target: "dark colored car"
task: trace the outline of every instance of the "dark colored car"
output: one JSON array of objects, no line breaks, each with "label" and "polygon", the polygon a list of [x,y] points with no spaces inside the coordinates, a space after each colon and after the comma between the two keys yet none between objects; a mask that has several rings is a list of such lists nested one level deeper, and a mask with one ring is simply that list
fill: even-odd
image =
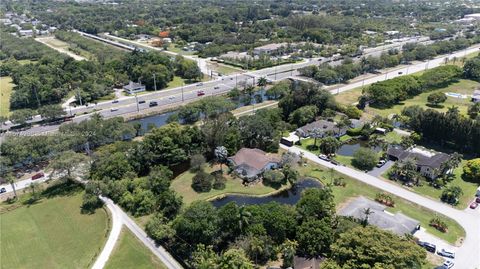
[{"label": "dark colored car", "polygon": [[339,165],[340,163],[335,160],[331,160],[330,162],[335,165]]},{"label": "dark colored car", "polygon": [[31,179],[32,180],[40,179],[41,178],[45,176],[43,172],[39,172],[41,173],[38,173],[32,176]]},{"label": "dark colored car", "polygon": [[149,107],[151,107],[158,106],[158,102],[154,101],[152,101],[149,103]]},{"label": "dark colored car", "polygon": [[143,104],[147,102],[144,100],[142,100],[137,102],[140,104]]},{"label": "dark colored car", "polygon": [[476,209],[478,207],[478,203],[474,202],[472,202],[469,207],[472,209]]},{"label": "dark colored car", "polygon": [[205,92],[203,91],[198,91],[197,94],[197,96],[201,96],[205,95]]},{"label": "dark colored car", "polygon": [[476,203],[480,203],[480,197],[476,197],[475,201]]},{"label": "dark colored car", "polygon": [[433,244],[426,242],[419,242],[419,245],[424,248],[428,251],[434,253],[436,252],[436,246]]},{"label": "dark colored car", "polygon": [[3,186],[0,190],[0,193],[5,193],[6,191],[6,190]]}]

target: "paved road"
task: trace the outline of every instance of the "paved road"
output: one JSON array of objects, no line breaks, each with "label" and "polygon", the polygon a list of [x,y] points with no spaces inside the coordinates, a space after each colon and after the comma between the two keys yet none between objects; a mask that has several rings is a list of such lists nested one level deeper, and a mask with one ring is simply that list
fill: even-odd
[{"label": "paved road", "polygon": [[[50,179],[50,173],[45,173],[45,176],[41,178],[35,180],[31,180],[31,178],[30,178],[15,182],[14,185],[15,185],[15,189],[17,192],[21,190],[26,188],[33,183],[42,183]],[[6,184],[0,185],[0,188],[5,188],[6,190],[5,194],[8,193],[13,192],[13,189],[11,185],[12,184]]]},{"label": "paved road", "polygon": [[288,147],[280,145],[284,149],[298,154],[303,153],[304,157],[325,167],[332,168],[341,173],[382,190],[393,194],[402,198],[449,217],[457,221],[464,229],[466,233],[466,237],[463,243],[457,250],[455,261],[455,268],[467,269],[471,269],[480,267],[480,216],[479,212],[471,209],[459,210],[440,202],[432,200],[410,191],[397,185],[384,181],[360,171],[344,166],[337,166],[325,161],[321,160],[314,154],[296,147]]}]

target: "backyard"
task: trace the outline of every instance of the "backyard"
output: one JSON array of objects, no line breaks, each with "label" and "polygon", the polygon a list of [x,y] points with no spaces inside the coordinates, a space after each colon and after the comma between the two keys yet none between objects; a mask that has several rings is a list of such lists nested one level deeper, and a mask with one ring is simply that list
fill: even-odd
[{"label": "backyard", "polygon": [[12,78],[8,76],[4,76],[6,77],[0,77],[0,116],[4,117],[8,117],[10,113],[10,98],[14,84],[12,82]]},{"label": "backyard", "polygon": [[[334,200],[338,208],[340,208],[353,198],[361,195],[373,199],[375,198],[376,194],[382,192],[381,190],[348,177],[333,170],[316,165],[311,162],[307,162],[307,165],[299,168],[300,174],[303,176],[316,178],[324,184],[327,184],[332,182],[334,178],[341,178],[346,185],[345,187],[339,186],[333,186],[332,188],[334,196]],[[440,216],[448,225],[448,233],[443,233],[429,226],[429,221],[437,215],[437,214],[416,204],[406,201],[389,193],[394,199],[395,203],[395,207],[389,208],[388,212],[395,213],[400,212],[420,222],[422,227],[426,229],[430,233],[450,243],[454,244],[465,236],[465,230],[453,220],[444,216]]]},{"label": "backyard", "polygon": [[[195,175],[193,172],[189,171],[183,173],[173,180],[171,184],[171,188],[183,196],[183,202],[187,205],[197,200],[207,200],[229,194],[233,194],[262,195],[267,195],[288,188],[289,184],[284,186],[278,190],[268,186],[263,185],[262,183],[258,183],[251,186],[244,186],[241,179],[233,178],[225,173],[226,169],[223,166],[226,179],[225,189],[221,190],[217,190],[213,189],[208,192],[197,193],[197,192],[191,188],[192,180]],[[208,173],[215,171],[213,167],[207,166],[204,171]]]},{"label": "backyard", "polygon": [[105,267],[107,269],[125,268],[146,269],[165,269],[167,268],[156,256],[152,254],[150,250],[146,247],[127,229],[123,227],[120,237],[117,242],[115,248],[112,253]]},{"label": "backyard", "polygon": [[44,191],[41,200],[29,205],[24,203],[31,194],[23,194],[18,202],[11,204],[5,202],[0,205],[2,239],[1,250],[1,258],[2,268],[87,268],[91,266],[104,244],[108,235],[109,225],[109,216],[104,209],[99,209],[93,214],[81,214],[80,209],[82,201],[83,189],[75,185],[59,184]]}]

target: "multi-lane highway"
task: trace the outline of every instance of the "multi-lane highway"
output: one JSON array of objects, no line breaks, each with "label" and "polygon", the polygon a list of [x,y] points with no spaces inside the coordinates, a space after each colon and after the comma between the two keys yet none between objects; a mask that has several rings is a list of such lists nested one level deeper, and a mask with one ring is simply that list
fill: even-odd
[{"label": "multi-lane highway", "polygon": [[[106,101],[86,106],[72,107],[65,107],[66,111],[68,115],[77,114],[73,121],[78,122],[89,118],[93,112],[99,113],[106,118],[132,113],[141,113],[150,108],[150,102],[157,102],[158,107],[172,107],[179,106],[187,102],[202,98],[208,96],[224,94],[228,92],[236,86],[247,84],[255,84],[259,78],[264,77],[272,81],[276,81],[299,76],[298,69],[310,65],[317,65],[327,60],[324,58],[314,58],[297,63],[289,64],[243,73],[220,77],[211,81],[193,84],[175,88],[153,92],[147,92],[133,96],[124,97],[113,101]],[[422,62],[416,62],[409,65],[391,69],[365,79],[346,84],[330,86],[327,88],[334,94],[346,91],[380,81],[436,67],[444,63],[445,59],[461,58],[468,54],[478,51],[480,45],[476,45],[464,50],[447,55],[442,55],[428,61]],[[43,126],[35,126],[25,131],[18,133],[22,135],[35,134],[54,131],[58,129],[58,125],[45,125]],[[11,128],[12,124],[8,122],[0,128],[5,129]],[[328,62],[332,65],[337,65],[341,63],[341,60]],[[378,49],[369,53],[382,53]],[[38,115],[33,121],[39,121]]]}]

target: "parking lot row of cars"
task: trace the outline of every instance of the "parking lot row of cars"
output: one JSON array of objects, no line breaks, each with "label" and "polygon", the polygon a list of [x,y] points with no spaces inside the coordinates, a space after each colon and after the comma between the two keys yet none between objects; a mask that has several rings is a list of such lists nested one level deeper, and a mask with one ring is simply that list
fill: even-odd
[{"label": "parking lot row of cars", "polygon": [[[454,259],[455,257],[455,253],[454,251],[443,248],[442,249],[437,251],[436,245],[432,244],[433,243],[419,241],[418,244],[420,246],[432,253],[436,253],[440,256],[447,258]],[[453,267],[455,263],[451,260],[446,260],[443,264],[443,268],[445,268],[449,269]]]}]

